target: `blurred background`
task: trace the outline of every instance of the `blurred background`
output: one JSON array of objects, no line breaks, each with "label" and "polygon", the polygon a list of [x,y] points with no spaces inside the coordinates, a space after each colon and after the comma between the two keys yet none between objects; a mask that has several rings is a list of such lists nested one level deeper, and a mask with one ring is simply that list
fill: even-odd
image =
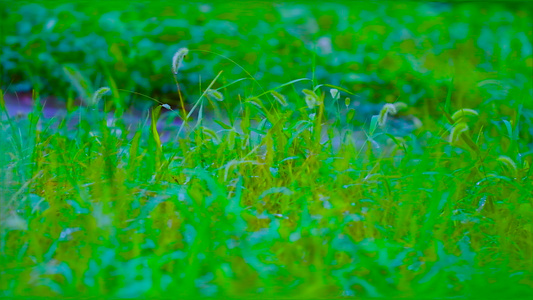
[{"label": "blurred background", "polygon": [[[103,85],[111,87],[113,103],[122,103],[125,107],[155,103],[131,92],[139,93],[173,105],[178,103],[177,89],[171,70],[171,58],[180,47],[191,49],[177,77],[187,103],[192,104],[218,73],[223,71],[214,88],[242,79],[224,91],[226,106],[235,110],[239,103],[238,96],[247,97],[296,79],[307,78],[318,84],[338,85],[358,96],[352,98],[364,114],[365,104],[403,101],[415,108],[421,103],[433,103],[435,108],[419,114],[439,114],[436,106],[446,98],[449,86],[453,88],[453,100],[457,107],[476,107],[483,100],[486,105],[506,105],[505,101],[533,96],[531,84],[533,73],[533,27],[531,2],[430,2],[356,1],[329,3],[239,1],[235,2],[189,3],[166,1],[87,1],[70,3],[53,1],[2,1],[0,5],[0,88],[9,95],[28,96],[34,90],[44,97],[51,97],[61,103],[70,98],[85,98]],[[299,90],[312,86],[308,80],[278,90],[289,97],[291,108],[306,106]],[[247,73],[251,74],[258,82],[251,80]],[[533,108],[530,102],[526,108]]]}]

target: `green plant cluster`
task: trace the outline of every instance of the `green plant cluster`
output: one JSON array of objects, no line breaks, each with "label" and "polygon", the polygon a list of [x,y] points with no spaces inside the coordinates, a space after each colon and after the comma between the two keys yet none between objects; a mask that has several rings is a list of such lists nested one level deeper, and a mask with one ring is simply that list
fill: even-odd
[{"label": "green plant cluster", "polygon": [[[168,80],[171,69],[168,62],[178,48],[187,47],[192,50],[183,67],[181,81],[187,100],[194,101],[200,83],[220,70],[225,70],[223,76],[227,82],[246,77],[245,71],[218,55],[225,55],[238,62],[265,86],[272,87],[299,78],[309,78],[342,86],[358,94],[363,101],[392,102],[399,98],[413,106],[444,97],[446,93],[446,81],[453,73],[461,91],[480,101],[477,82],[487,79],[503,80],[504,85],[524,86],[533,66],[531,5],[527,3],[513,5],[502,3],[483,5],[475,3],[357,2],[313,4],[254,2],[241,5],[220,2],[187,4],[155,1],[151,2],[84,2],[76,3],[48,2],[3,4],[0,43],[2,54],[2,88],[8,92],[37,90],[41,93],[67,98],[74,89],[63,67],[72,68],[86,80],[88,90],[93,91],[101,85],[134,91],[170,101],[177,99],[174,83]],[[234,94],[226,103],[233,105],[239,102]],[[253,85],[247,79],[241,85]]]}]

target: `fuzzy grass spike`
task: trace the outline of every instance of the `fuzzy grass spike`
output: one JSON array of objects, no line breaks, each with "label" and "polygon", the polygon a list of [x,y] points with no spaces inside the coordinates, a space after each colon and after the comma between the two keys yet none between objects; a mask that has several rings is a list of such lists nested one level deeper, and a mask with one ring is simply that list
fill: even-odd
[{"label": "fuzzy grass spike", "polygon": [[397,113],[397,109],[395,105],[393,104],[388,103],[384,105],[384,106],[381,110],[378,116],[378,122],[379,126],[384,126],[387,120],[389,115],[394,115]]},{"label": "fuzzy grass spike", "polygon": [[99,89],[94,93],[94,94],[91,101],[91,105],[96,105],[100,101],[104,94],[108,93],[110,90],[110,88],[108,87],[103,87]]},{"label": "fuzzy grass spike", "polygon": [[212,89],[208,89],[206,92],[206,94],[210,97],[211,97],[220,102],[222,102],[224,100],[224,96],[219,91]]},{"label": "fuzzy grass spike", "polygon": [[472,109],[460,109],[453,114],[451,118],[456,122],[463,118],[467,116],[477,116],[479,115],[478,112]]},{"label": "fuzzy grass spike", "polygon": [[449,142],[450,144],[454,144],[458,141],[461,134],[469,130],[469,128],[467,124],[463,122],[461,122],[455,125],[454,125],[451,131],[449,138]]},{"label": "fuzzy grass spike", "polygon": [[279,92],[275,91],[271,91],[272,96],[273,96],[278,103],[284,107],[288,106],[288,103],[285,97],[286,96],[281,95]]},{"label": "fuzzy grass spike", "polygon": [[180,48],[174,55],[172,61],[172,70],[175,75],[179,74],[178,73],[178,71],[183,61],[184,57],[188,54],[189,50],[186,48]]}]

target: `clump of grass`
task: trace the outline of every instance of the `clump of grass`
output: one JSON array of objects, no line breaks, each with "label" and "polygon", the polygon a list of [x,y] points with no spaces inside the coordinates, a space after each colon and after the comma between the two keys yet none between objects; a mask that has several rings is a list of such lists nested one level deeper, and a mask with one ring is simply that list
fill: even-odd
[{"label": "clump of grass", "polygon": [[[324,84],[303,90],[305,106],[296,92],[285,97],[278,92],[248,90],[240,108],[227,117],[213,120],[204,114],[204,97],[214,98],[215,109],[224,104],[223,94],[213,88],[223,72],[219,72],[199,96],[179,127],[159,128],[158,120],[162,102],[149,113],[150,120],[133,129],[120,119],[112,129],[103,117],[83,120],[73,130],[64,123],[39,130],[26,119],[16,125],[3,108],[0,148],[2,221],[0,228],[0,296],[73,296],[158,297],[170,294],[180,297],[236,297],[257,294],[267,297],[292,296],[303,298],[322,297],[456,297],[502,295],[513,297],[529,293],[533,276],[533,229],[531,221],[532,173],[517,167],[531,161],[531,154],[524,155],[519,165],[507,155],[512,151],[525,153],[527,146],[522,140],[498,134],[501,122],[486,123],[478,132],[479,120],[463,117],[479,115],[464,109],[435,121],[439,129],[425,124],[402,137],[389,134],[383,124],[407,105],[398,102],[385,104],[378,116],[357,116],[371,119],[366,141],[360,140],[350,131],[337,132],[334,126],[328,127]],[[265,106],[267,96],[272,96],[280,105]],[[194,112],[197,116],[196,126],[187,126]],[[452,125],[448,143],[441,138]],[[93,94],[99,98],[107,91],[104,87]],[[361,112],[349,109],[351,121]],[[464,151],[461,140],[476,151]],[[334,102],[341,96],[329,89]],[[526,124],[515,130],[527,130]],[[79,116],[72,112],[67,119]],[[162,134],[171,136],[166,142]]]}]

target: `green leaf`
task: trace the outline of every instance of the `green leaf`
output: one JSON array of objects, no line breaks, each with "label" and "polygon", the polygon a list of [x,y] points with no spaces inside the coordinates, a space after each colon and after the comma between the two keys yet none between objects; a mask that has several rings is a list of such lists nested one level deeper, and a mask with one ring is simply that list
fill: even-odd
[{"label": "green leaf", "polygon": [[224,129],[229,130],[233,129],[232,127],[226,124],[221,121],[217,120],[213,120],[218,124]]},{"label": "green leaf", "polygon": [[369,134],[371,137],[374,133],[377,127],[379,118],[379,115],[375,115],[373,116],[372,116],[369,129]]}]

